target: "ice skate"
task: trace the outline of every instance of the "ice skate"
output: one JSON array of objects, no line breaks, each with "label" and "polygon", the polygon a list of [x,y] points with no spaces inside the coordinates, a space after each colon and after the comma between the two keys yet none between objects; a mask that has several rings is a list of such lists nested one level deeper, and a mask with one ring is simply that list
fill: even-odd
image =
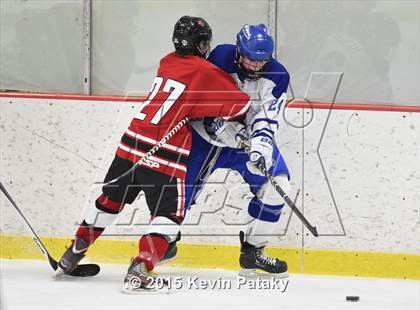
[{"label": "ice skate", "polygon": [[145,294],[149,293],[168,294],[168,286],[164,279],[158,277],[147,270],[145,262],[138,256],[131,259],[131,262],[124,280],[124,284],[122,292],[128,294]]},{"label": "ice skate", "polygon": [[90,244],[81,238],[76,238],[72,246],[67,249],[59,261],[58,264],[57,274],[63,272],[66,274],[71,274],[76,268],[85,255],[84,253],[86,252]]},{"label": "ice skate", "polygon": [[181,233],[179,232],[175,240],[171,242],[169,242],[168,247],[166,251],[164,256],[158,264],[158,266],[162,265],[174,260],[176,257],[177,251],[177,247],[176,243],[181,240]]},{"label": "ice skate", "polygon": [[[272,276],[279,278],[284,278],[288,277],[288,272],[287,263],[278,259],[267,256],[264,251],[264,247],[256,247],[246,242],[244,236],[244,232],[240,231],[241,252],[239,260],[241,269],[238,275],[245,277]],[[264,272],[257,272],[262,271]]]}]

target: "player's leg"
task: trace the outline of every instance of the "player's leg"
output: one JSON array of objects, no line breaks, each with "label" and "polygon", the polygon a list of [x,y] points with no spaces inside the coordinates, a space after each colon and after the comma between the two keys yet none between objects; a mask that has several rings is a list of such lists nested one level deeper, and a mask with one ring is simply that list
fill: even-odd
[{"label": "player's leg", "polygon": [[[67,273],[73,270],[84,256],[90,245],[94,243],[97,238],[102,234],[106,227],[112,224],[122,210],[126,203],[132,204],[141,189],[134,183],[134,176],[130,174],[102,188],[102,194],[96,199],[95,204],[90,207],[85,218],[79,226],[76,232],[75,237],[72,241],[72,245],[67,249],[58,263],[59,267]],[[133,167],[133,163],[116,156],[113,161],[104,180],[105,183],[116,178]]]},{"label": "player's leg", "polygon": [[[249,223],[245,234],[240,233],[241,249],[240,262],[242,275],[252,275],[256,269],[282,276],[287,276],[287,263],[276,258],[269,257],[265,254],[264,249],[268,242],[271,234],[272,236],[280,220],[281,211],[284,206],[284,201],[271,184],[265,177],[256,176],[244,170],[244,178],[250,186],[254,196],[248,206],[248,211]],[[273,159],[274,165],[269,171],[279,185],[287,192],[289,192],[290,186],[288,169],[282,157],[277,148],[275,148],[273,154]]]},{"label": "player's leg", "polygon": [[[187,173],[184,186],[185,190],[185,207],[184,216],[185,216],[198,195],[198,194],[204,185],[206,176],[207,176],[215,169],[212,169],[212,161],[215,155],[217,147],[207,142],[192,128],[192,145],[188,161]],[[168,247],[164,256],[158,263],[159,264],[165,263],[175,258],[177,251],[176,242],[180,240],[181,236],[181,232],[179,231],[176,239],[169,242]]]},{"label": "player's leg", "polygon": [[136,181],[142,186],[150,212],[151,220],[147,232],[139,239],[139,255],[133,258],[124,281],[124,286],[126,291],[135,291],[139,289],[149,289],[149,285],[154,277],[151,272],[154,268],[165,256],[169,248],[171,243],[176,242],[180,229],[180,225],[184,217],[185,209],[185,183],[184,179],[173,177],[146,169],[141,175],[142,179]]},{"label": "player's leg", "polygon": [[[185,183],[185,216],[194,203],[200,191],[204,185],[207,177],[213,172],[216,167],[216,162],[219,157],[218,153],[218,149],[222,149],[209,143],[205,140],[192,128],[192,145],[188,161],[187,172]],[[168,248],[163,258],[159,262],[159,264],[165,263],[175,258],[177,251],[176,242],[180,240],[181,236],[181,232],[179,232],[177,238],[173,241],[169,242]]]},{"label": "player's leg", "polygon": [[[254,197],[248,205],[248,215],[250,224],[248,225],[246,236],[242,231],[240,235],[241,247],[240,264],[242,268],[241,275],[248,276],[253,274],[256,269],[279,275],[287,275],[287,264],[277,259],[269,257],[264,253],[264,248],[278,223],[282,209],[284,205],[284,201],[271,185],[265,176],[252,174],[248,169],[246,164],[249,160],[249,156],[243,149],[236,149],[225,147],[221,152],[212,170],[220,168],[225,168],[238,171],[249,185]],[[276,146],[273,152],[273,166],[270,170],[271,175],[275,176],[276,181],[282,186],[287,193],[289,184],[288,177],[288,170],[284,161]]]},{"label": "player's leg", "polygon": [[194,203],[207,178],[211,173],[214,167],[213,159],[218,160],[215,157],[218,147],[211,144],[204,139],[192,128],[192,144],[189,157],[188,158],[187,173],[185,183],[185,195],[186,209],[188,210]]},{"label": "player's leg", "polygon": [[[273,235],[280,219],[281,211],[284,206],[284,202],[280,195],[275,190],[271,183],[266,182],[256,194],[251,201],[248,207],[248,215],[250,222],[247,227],[245,234],[240,234],[241,248],[240,262],[241,268],[241,275],[252,275],[256,269],[279,275],[287,276],[287,263],[278,259],[267,256],[263,250],[268,243],[269,237]],[[289,183],[287,175],[282,174],[275,177],[276,182],[287,192],[289,189]]]}]

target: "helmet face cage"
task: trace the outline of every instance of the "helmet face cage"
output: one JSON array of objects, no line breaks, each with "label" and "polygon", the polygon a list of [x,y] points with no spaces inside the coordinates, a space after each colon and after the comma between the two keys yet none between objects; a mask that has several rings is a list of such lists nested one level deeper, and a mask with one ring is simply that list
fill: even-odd
[{"label": "helmet face cage", "polygon": [[272,55],[274,48],[274,44],[273,40],[264,24],[257,25],[245,25],[237,35],[237,44],[236,60],[240,73],[248,79],[255,80],[260,78],[270,60],[272,59]]},{"label": "helmet face cage", "polygon": [[211,46],[210,47],[211,40],[202,40],[204,41],[200,41],[197,47],[198,52],[205,58],[207,58],[208,57],[210,52]]},{"label": "helmet face cage", "polygon": [[174,44],[177,53],[183,55],[196,55],[202,57],[207,57],[210,50],[210,44],[212,37],[212,31],[210,27],[207,22],[203,19],[199,17],[184,16],[179,19],[175,25],[172,40]]}]

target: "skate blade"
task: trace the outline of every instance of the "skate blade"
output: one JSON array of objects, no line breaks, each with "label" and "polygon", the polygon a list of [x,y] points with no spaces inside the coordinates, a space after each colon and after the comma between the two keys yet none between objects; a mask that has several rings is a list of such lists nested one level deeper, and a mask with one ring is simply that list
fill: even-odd
[{"label": "skate blade", "polygon": [[74,279],[75,279],[75,277],[65,272],[61,268],[57,268],[57,270],[53,272],[52,278],[57,281],[64,280],[68,281]]},{"label": "skate blade", "polygon": [[70,275],[60,268],[56,268],[58,269],[52,274],[52,278],[57,281],[64,280],[68,281],[74,279],[75,277]]},{"label": "skate blade", "polygon": [[170,293],[169,289],[168,287],[158,288],[139,288],[133,287],[129,285],[124,285],[121,291],[121,293],[125,294],[134,295],[165,295]]},{"label": "skate blade", "polygon": [[289,276],[288,272],[286,271],[282,273],[270,273],[262,271],[260,272],[256,271],[256,269],[247,269],[241,268],[239,272],[238,273],[239,276],[247,278],[277,278],[279,279],[288,278]]},{"label": "skate blade", "polygon": [[52,278],[57,280],[60,279],[67,277],[69,276],[62,270],[62,269],[58,267],[57,270],[55,270],[54,274],[53,272]]}]

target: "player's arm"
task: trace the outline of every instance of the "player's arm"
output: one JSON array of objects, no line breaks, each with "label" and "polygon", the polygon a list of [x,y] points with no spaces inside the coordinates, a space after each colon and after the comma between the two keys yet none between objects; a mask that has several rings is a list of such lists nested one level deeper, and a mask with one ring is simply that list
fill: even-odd
[{"label": "player's arm", "polygon": [[239,89],[232,77],[227,73],[212,65],[212,66],[203,71],[197,83],[198,90],[198,95],[195,97],[197,105],[190,113],[190,118],[215,117],[223,117],[226,119],[234,118],[246,113],[250,104],[250,97]]},{"label": "player's arm", "polygon": [[289,82],[289,76],[286,72],[273,87],[268,88],[264,94],[262,94],[261,103],[249,114],[250,116],[247,120],[250,136],[250,162],[254,165],[263,160],[268,168],[272,165],[272,156],[273,146],[275,142],[275,136],[279,128],[279,115],[282,104],[285,104],[287,97],[287,89]]},{"label": "player's arm", "polygon": [[273,140],[276,133],[279,127],[279,114],[282,104],[286,103],[287,95],[286,93],[289,79],[289,78],[282,79],[279,84],[267,89],[267,90],[262,96],[260,105],[257,106],[250,115],[253,115],[248,120],[248,124],[250,127],[251,138],[263,136]]},{"label": "player's arm", "polygon": [[[222,146],[237,147],[237,144],[234,139],[237,129],[231,126],[227,127],[227,119],[235,118],[244,114],[248,111],[250,103],[250,99],[248,95],[240,90],[236,83],[230,75],[217,67],[212,65],[207,67],[208,69],[202,77],[205,87],[205,91],[200,92],[202,95],[199,100],[196,100],[197,104],[190,112],[192,118],[199,118],[206,117],[199,123],[195,123],[193,127],[197,130],[202,137],[216,145]],[[223,136],[229,135],[226,139],[219,139]]]}]

